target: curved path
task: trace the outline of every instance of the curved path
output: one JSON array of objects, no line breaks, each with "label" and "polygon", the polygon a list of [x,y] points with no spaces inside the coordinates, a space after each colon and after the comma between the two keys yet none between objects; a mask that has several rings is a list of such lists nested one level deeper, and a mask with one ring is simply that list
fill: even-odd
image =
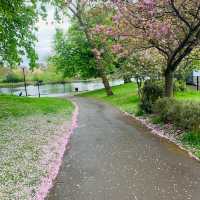
[{"label": "curved path", "polygon": [[184,151],[180,150],[174,145],[158,137],[152,135],[131,119],[125,116],[115,108],[96,101],[82,98],[73,99],[80,105],[79,126],[76,130],[71,140],[70,149],[66,152],[61,170],[47,199],[50,200],[200,200],[200,163],[194,160],[190,159]]}]

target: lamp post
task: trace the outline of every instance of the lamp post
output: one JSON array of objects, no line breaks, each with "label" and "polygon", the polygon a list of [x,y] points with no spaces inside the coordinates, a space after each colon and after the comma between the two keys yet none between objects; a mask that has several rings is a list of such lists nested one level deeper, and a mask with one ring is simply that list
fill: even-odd
[{"label": "lamp post", "polygon": [[40,84],[43,82],[39,80],[38,80],[36,84],[38,89],[38,95],[39,99],[41,95],[40,92]]},{"label": "lamp post", "polygon": [[24,84],[25,91],[25,95],[28,96],[27,91],[26,77],[25,74],[25,67],[22,67],[23,74]]}]

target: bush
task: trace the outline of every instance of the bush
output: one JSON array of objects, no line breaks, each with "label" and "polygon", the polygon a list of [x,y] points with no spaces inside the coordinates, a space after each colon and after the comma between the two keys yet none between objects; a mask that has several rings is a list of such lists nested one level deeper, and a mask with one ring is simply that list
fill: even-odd
[{"label": "bush", "polygon": [[154,111],[159,117],[160,115],[161,120],[166,123],[171,123],[175,125],[178,128],[191,131],[200,132],[200,103],[196,102],[185,101],[183,102],[170,98],[164,98],[157,100],[157,101],[154,106]]},{"label": "bush", "polygon": [[23,81],[22,77],[19,76],[19,75],[12,72],[8,74],[7,75],[3,81],[4,82],[13,83],[22,82]]},{"label": "bush", "polygon": [[182,80],[177,80],[175,81],[174,82],[174,92],[181,92],[185,91],[187,87],[186,86],[186,82]]},{"label": "bush", "polygon": [[146,80],[148,81],[145,81],[144,85],[142,89],[141,100],[140,104],[140,108],[145,112],[148,113],[152,113],[153,109],[153,106],[157,99],[163,97],[164,93],[163,87],[163,83],[159,81]]}]

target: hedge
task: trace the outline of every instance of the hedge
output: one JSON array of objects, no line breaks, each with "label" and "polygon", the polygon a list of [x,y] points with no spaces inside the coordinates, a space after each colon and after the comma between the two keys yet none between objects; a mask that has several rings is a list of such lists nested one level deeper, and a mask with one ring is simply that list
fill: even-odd
[{"label": "hedge", "polygon": [[171,123],[175,125],[178,128],[185,130],[193,131],[198,132],[200,133],[200,103],[196,102],[186,101],[179,101],[172,98],[159,98],[154,105],[154,113],[158,115],[163,122],[167,123]]}]

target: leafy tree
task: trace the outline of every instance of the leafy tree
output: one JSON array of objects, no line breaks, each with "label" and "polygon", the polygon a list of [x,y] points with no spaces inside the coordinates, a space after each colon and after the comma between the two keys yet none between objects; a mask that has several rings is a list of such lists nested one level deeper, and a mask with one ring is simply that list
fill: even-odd
[{"label": "leafy tree", "polygon": [[154,51],[150,50],[147,50],[143,51],[133,51],[131,54],[124,58],[120,58],[124,60],[121,64],[120,68],[119,68],[122,74],[127,74],[135,79],[136,82],[138,87],[138,94],[140,98],[141,96],[141,91],[143,83],[147,78],[149,78],[153,80],[157,80],[161,78],[162,76],[162,58]]},{"label": "leafy tree", "polygon": [[[99,75],[101,78],[103,83],[106,90],[107,95],[113,95],[113,93],[108,80],[107,75],[107,66],[108,64],[110,68],[110,62],[109,64],[107,63],[108,59],[107,59],[109,55],[108,56],[107,51],[101,50],[103,51],[99,51],[98,47],[99,43],[96,43],[97,41],[93,39],[90,33],[91,28],[99,22],[97,21],[101,21],[106,19],[105,14],[109,12],[93,12],[94,10],[99,11],[103,11],[104,7],[99,7],[99,4],[94,2],[90,2],[89,0],[84,1],[80,0],[75,1],[64,1],[60,0],[59,3],[60,7],[63,7],[64,11],[70,11],[71,17],[76,19],[78,21],[79,25],[83,31],[87,40],[87,41],[92,49],[93,49],[92,53],[95,58],[96,65],[95,65]],[[103,54],[104,59],[98,59],[102,56]],[[91,16],[92,13],[92,18]]]},{"label": "leafy tree", "polygon": [[98,76],[98,72],[95,66],[96,64],[94,56],[92,52],[92,49],[84,34],[76,20],[75,19],[72,24],[67,33],[68,34],[64,34],[61,30],[57,30],[54,41],[54,47],[55,55],[51,57],[50,58],[50,62],[56,66],[58,70],[62,72],[64,77],[71,77],[84,78],[96,77]]}]

